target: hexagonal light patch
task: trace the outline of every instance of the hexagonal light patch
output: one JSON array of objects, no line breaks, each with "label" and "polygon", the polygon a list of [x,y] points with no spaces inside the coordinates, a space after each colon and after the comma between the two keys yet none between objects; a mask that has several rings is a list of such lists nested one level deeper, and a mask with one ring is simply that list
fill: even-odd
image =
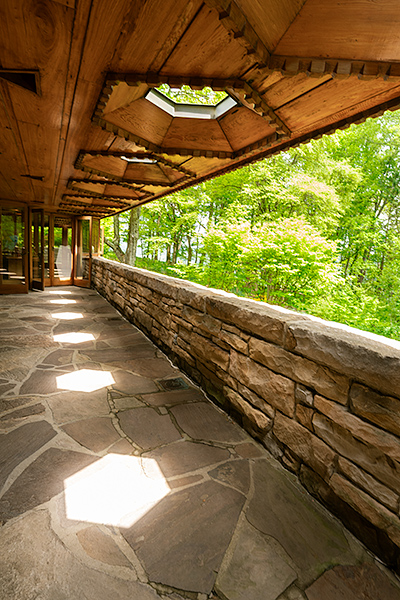
[{"label": "hexagonal light patch", "polygon": [[170,488],[163,475],[156,461],[152,459],[114,454],[110,454],[68,478],[64,481],[65,493],[65,507],[67,519],[129,528],[170,492]]},{"label": "hexagonal light patch", "polygon": [[70,332],[70,333],[54,335],[53,340],[60,343],[70,343],[75,344],[95,340],[93,334],[88,333],[74,332]]},{"label": "hexagonal light patch", "polygon": [[71,304],[76,304],[77,302],[76,300],[72,299],[53,299],[49,301],[52,304],[64,304],[62,305]]},{"label": "hexagonal light patch", "polygon": [[92,392],[111,385],[115,383],[115,381],[110,371],[104,371],[83,369],[81,370],[72,372],[56,377],[58,390],[59,389],[74,391]]},{"label": "hexagonal light patch", "polygon": [[84,318],[82,313],[74,312],[64,312],[62,313],[53,313],[52,312],[51,317],[55,319],[68,320],[72,320],[80,318]]}]

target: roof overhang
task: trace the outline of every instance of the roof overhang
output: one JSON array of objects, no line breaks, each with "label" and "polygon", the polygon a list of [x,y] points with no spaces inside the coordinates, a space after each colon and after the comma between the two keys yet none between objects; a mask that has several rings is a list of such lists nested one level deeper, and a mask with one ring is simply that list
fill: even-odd
[{"label": "roof overhang", "polygon": [[[299,144],[400,107],[400,13],[397,0],[343,4],[329,0],[270,0],[267,4],[250,0],[151,0],[147,1],[115,0],[110,8],[108,0],[46,0],[27,14],[25,2],[19,0],[1,7],[0,67],[0,200],[19,202],[72,214],[109,215],[150,201]],[[156,89],[163,82],[177,89],[185,84],[196,90],[206,86],[227,93],[227,98],[214,107],[180,106],[162,96]]]}]

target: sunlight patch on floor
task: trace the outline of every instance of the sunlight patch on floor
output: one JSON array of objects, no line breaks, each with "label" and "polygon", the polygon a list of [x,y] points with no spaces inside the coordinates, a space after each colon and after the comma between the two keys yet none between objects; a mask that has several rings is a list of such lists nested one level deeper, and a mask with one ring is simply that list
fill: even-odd
[{"label": "sunlight patch on floor", "polygon": [[88,392],[92,392],[105,387],[115,384],[115,381],[110,371],[104,371],[85,369],[80,370],[56,377],[58,389],[74,391]]},{"label": "sunlight patch on floor", "polygon": [[143,516],[170,492],[170,488],[163,475],[156,461],[152,459],[114,454],[109,454],[95,463],[85,468],[64,481],[66,516],[71,520],[125,527],[129,527]]},{"label": "sunlight patch on floor", "polygon": [[61,334],[57,335],[53,335],[53,341],[61,343],[69,343],[76,344],[89,341],[94,341],[96,337],[89,333],[82,333],[72,332],[70,333]]},{"label": "sunlight patch on floor", "polygon": [[64,312],[62,313],[55,313],[51,314],[51,317],[55,319],[70,320],[81,318],[83,318],[83,314],[81,313],[68,312]]},{"label": "sunlight patch on floor", "polygon": [[52,299],[48,301],[53,304],[65,304],[63,305],[72,304],[76,304],[77,302],[76,300],[70,299]]}]

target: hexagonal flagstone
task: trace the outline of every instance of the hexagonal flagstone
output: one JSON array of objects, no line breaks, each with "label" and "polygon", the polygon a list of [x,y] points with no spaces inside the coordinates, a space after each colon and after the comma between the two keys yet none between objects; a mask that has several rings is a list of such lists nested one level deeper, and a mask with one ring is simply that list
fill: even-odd
[{"label": "hexagonal flagstone", "polygon": [[104,417],[95,417],[93,418],[85,419],[64,425],[62,429],[77,442],[89,449],[95,452],[98,452],[105,449],[115,442],[119,440],[120,436],[114,427],[110,418]]},{"label": "hexagonal flagstone", "polygon": [[195,470],[227,460],[230,456],[229,451],[227,450],[199,443],[195,443],[186,441],[182,441],[146,453],[146,457],[155,459],[165,477],[171,477],[188,473]]},{"label": "hexagonal flagstone", "polygon": [[0,489],[8,476],[16,466],[43,446],[55,436],[56,432],[47,421],[38,421],[37,422],[25,424],[5,435],[0,435]]},{"label": "hexagonal flagstone", "polygon": [[98,459],[87,454],[61,450],[57,448],[51,448],[42,454],[32,463],[27,467],[0,499],[0,519],[5,521],[17,516],[49,500],[56,495],[63,491],[65,479],[81,470]]},{"label": "hexagonal flagstone", "polygon": [[209,481],[190,488],[168,495],[129,529],[121,529],[122,534],[138,555],[150,580],[179,589],[209,594],[214,586],[216,575],[236,526],[245,498],[241,493],[214,482]]},{"label": "hexagonal flagstone", "polygon": [[400,600],[400,584],[396,585],[395,581],[390,579],[382,570],[372,563],[367,564],[346,566],[338,566],[326,572],[309,587],[306,591],[306,597],[311,600]]},{"label": "hexagonal flagstone", "polygon": [[131,567],[132,565],[113,540],[110,535],[105,534],[98,526],[92,526],[77,532],[77,536],[80,543],[87,554],[91,557],[102,562],[110,565]]},{"label": "hexagonal flagstone", "polygon": [[170,443],[181,438],[181,435],[172,422],[169,415],[159,415],[154,408],[145,407],[128,410],[118,413],[118,417],[120,422],[121,427],[128,437],[142,448],[147,449]]},{"label": "hexagonal flagstone", "polygon": [[227,416],[215,408],[212,404],[204,402],[200,402],[176,406],[171,409],[172,414],[174,415],[179,425],[188,435],[194,439],[209,440],[223,442],[237,442],[242,441],[248,437],[238,426],[230,421]]},{"label": "hexagonal flagstone", "polygon": [[250,481],[250,470],[248,461],[244,460],[230,460],[209,472],[209,474],[212,478],[234,487],[246,495],[249,491]]},{"label": "hexagonal flagstone", "polygon": [[155,383],[150,379],[129,373],[125,371],[120,370],[112,372],[116,383],[111,387],[125,394],[132,395],[153,392],[158,389]]},{"label": "hexagonal flagstone", "polygon": [[282,557],[282,553],[277,551],[277,543],[271,538],[254,529],[245,518],[239,526],[232,544],[221,566],[216,583],[216,589],[226,600],[276,600],[298,576],[289,564],[290,559],[286,560]]},{"label": "hexagonal flagstone", "polygon": [[136,581],[134,571],[130,580],[122,579],[115,574],[111,575],[100,570],[91,568],[73,555],[52,531],[47,511],[40,510],[28,514],[2,528],[2,534],[0,538],[0,598],[7,600],[119,600],[159,600],[158,594],[149,586]]},{"label": "hexagonal flagstone", "polygon": [[299,484],[292,482],[288,473],[277,467],[271,461],[259,460],[253,466],[253,474],[255,489],[247,510],[247,518],[251,524],[261,532],[274,537],[281,545],[297,566],[299,575],[307,582],[313,579],[324,569],[329,565],[341,564],[356,560],[351,551],[343,530],[339,523],[318,505]]}]

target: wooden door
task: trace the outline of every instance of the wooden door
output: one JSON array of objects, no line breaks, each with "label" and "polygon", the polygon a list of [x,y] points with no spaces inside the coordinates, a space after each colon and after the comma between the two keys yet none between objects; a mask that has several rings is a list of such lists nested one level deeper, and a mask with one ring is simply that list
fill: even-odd
[{"label": "wooden door", "polygon": [[73,281],[74,285],[81,287],[90,287],[91,275],[92,242],[92,224],[91,217],[77,217],[75,223],[75,241],[74,264],[74,274]]},{"label": "wooden door", "polygon": [[50,219],[51,229],[50,277],[52,286],[63,285],[72,285],[73,279],[73,221],[70,216],[54,215]]},{"label": "wooden door", "polygon": [[44,252],[45,248],[44,227],[44,211],[41,209],[32,209],[31,213],[30,234],[31,238],[30,241],[30,289],[44,290],[45,282],[45,273]]}]

